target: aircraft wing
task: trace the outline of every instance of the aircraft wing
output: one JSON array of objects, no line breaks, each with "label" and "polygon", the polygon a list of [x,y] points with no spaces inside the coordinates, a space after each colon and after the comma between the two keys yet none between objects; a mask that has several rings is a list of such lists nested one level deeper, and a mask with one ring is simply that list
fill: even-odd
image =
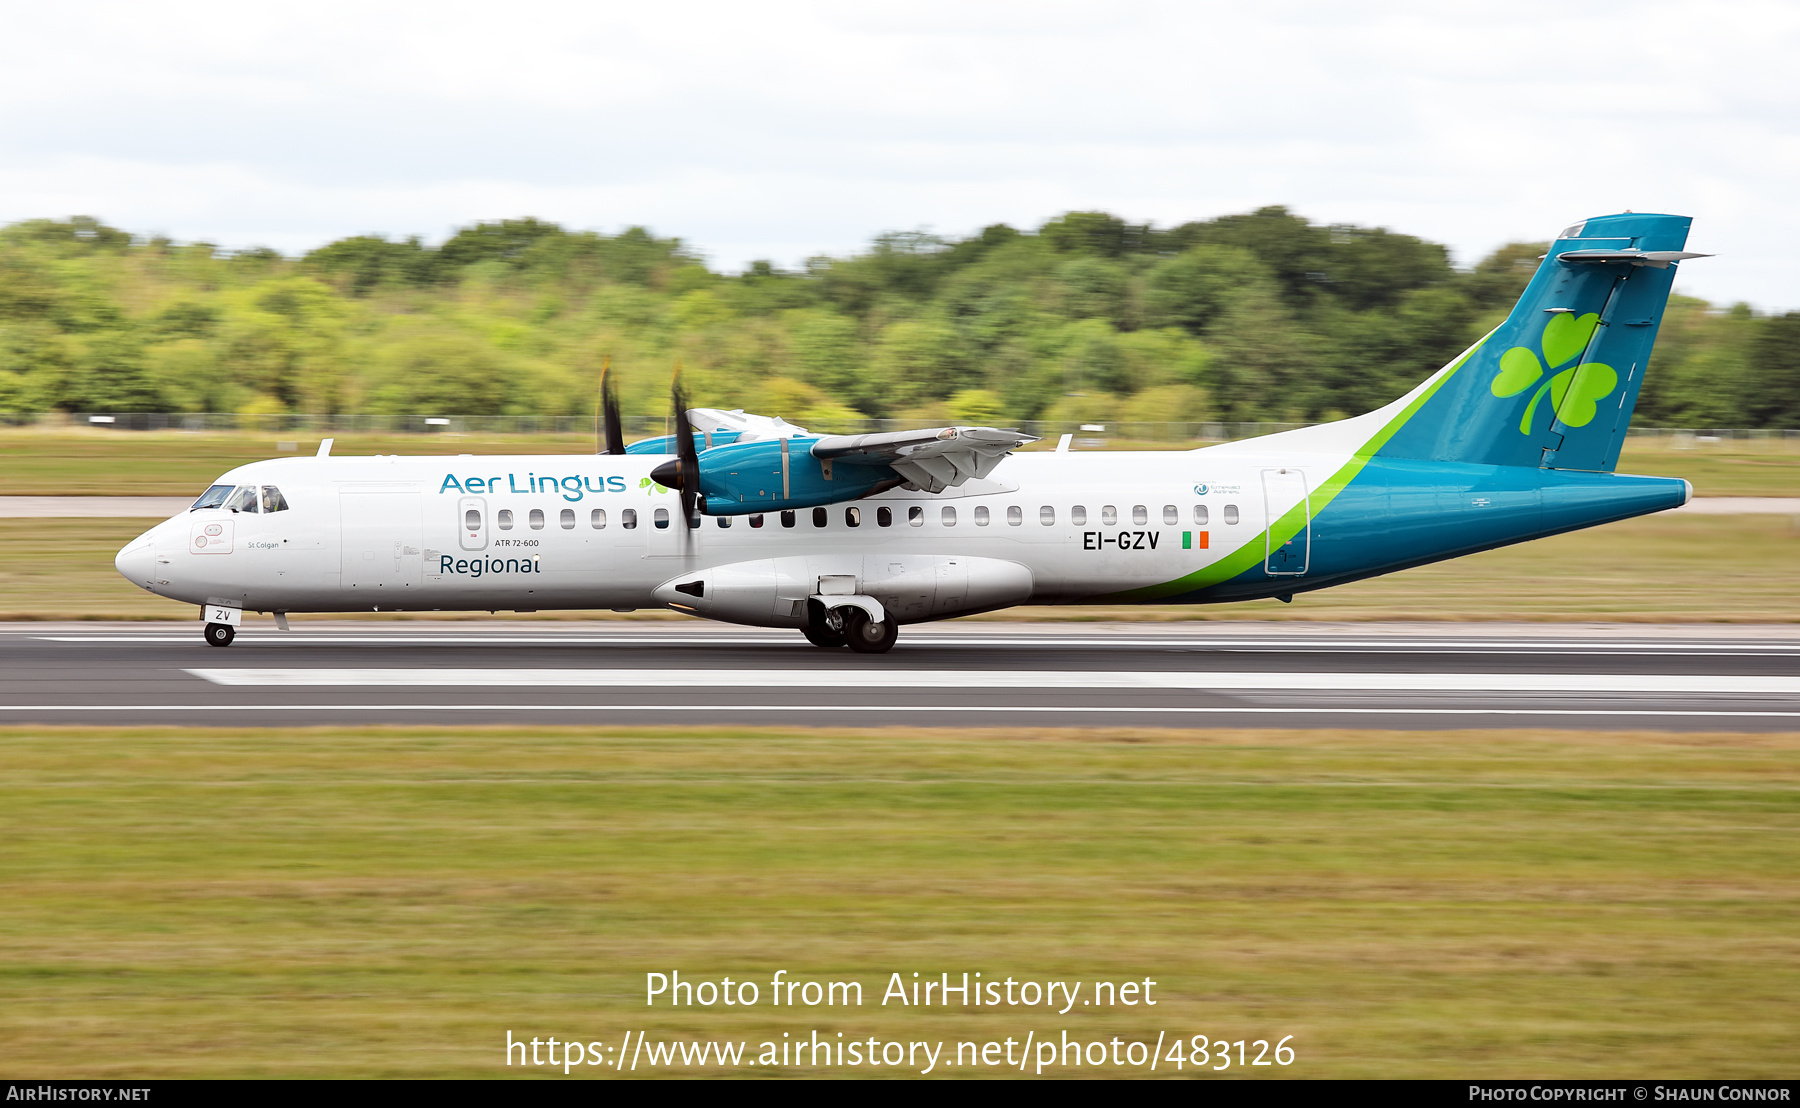
[{"label": "aircraft wing", "polygon": [[825,436],[812,443],[811,454],[822,461],[889,466],[906,479],[906,487],[934,493],[989,474],[1004,456],[1017,448],[1038,438],[1017,431],[980,427],[948,427],[942,428],[848,436]]}]

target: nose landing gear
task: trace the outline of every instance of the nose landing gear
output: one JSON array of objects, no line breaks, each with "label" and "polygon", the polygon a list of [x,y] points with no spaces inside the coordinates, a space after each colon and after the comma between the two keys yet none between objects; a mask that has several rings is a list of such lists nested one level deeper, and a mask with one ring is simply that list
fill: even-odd
[{"label": "nose landing gear", "polygon": [[208,623],[204,630],[204,637],[207,644],[214,647],[225,647],[231,645],[235,637],[235,630],[230,624],[216,623]]}]

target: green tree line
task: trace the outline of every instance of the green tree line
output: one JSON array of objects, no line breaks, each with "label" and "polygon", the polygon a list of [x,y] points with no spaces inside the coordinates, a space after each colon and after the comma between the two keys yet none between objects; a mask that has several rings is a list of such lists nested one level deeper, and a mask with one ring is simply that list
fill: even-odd
[{"label": "green tree line", "polygon": [[[0,411],[42,411],[573,415],[591,412],[598,369],[610,358],[630,414],[662,415],[672,366],[680,364],[693,401],[823,424],[860,416],[975,422],[1022,420],[1318,420],[1363,412],[1392,399],[1450,359],[1504,316],[1535,267],[1544,244],[1509,244],[1465,271],[1452,266],[1444,246],[1387,229],[1315,224],[1278,206],[1169,228],[1135,225],[1103,212],[1069,212],[1030,232],[998,224],[962,240],[914,232],[886,234],[852,257],[816,257],[796,272],[757,262],[739,276],[716,273],[680,241],[633,228],[616,235],[576,232],[534,218],[474,224],[437,246],[366,236],[343,239],[299,257],[134,236],[90,218],[24,221],[0,229]],[[1674,298],[1638,410],[1644,423],[1702,427],[1800,427],[1800,312],[1777,316]]]}]

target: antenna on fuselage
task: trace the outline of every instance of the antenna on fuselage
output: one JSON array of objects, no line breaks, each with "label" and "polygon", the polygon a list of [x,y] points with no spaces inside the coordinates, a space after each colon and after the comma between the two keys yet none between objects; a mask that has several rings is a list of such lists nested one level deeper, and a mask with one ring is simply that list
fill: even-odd
[{"label": "antenna on fuselage", "polygon": [[323,438],[318,448],[316,456],[321,458],[329,456],[334,442],[334,438]]}]

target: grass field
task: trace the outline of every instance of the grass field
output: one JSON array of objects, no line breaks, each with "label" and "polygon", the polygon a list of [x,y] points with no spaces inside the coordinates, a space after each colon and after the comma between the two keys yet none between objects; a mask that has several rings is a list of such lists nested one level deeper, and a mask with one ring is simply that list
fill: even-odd
[{"label": "grass field", "polygon": [[[313,453],[319,439],[242,433],[127,432],[86,429],[0,429],[0,495],[197,495],[224,470],[254,460]],[[1629,440],[1618,470],[1689,479],[1704,496],[1800,496],[1800,443],[1780,440],[1729,440],[1717,443],[1642,438]],[[338,435],[336,454],[406,454],[551,452],[576,454],[592,452],[594,440],[589,435]],[[1187,445],[1133,443],[1112,445],[1146,449],[1186,449]]]},{"label": "grass field", "polygon": [[[1792,1073],[1800,1020],[1800,736],[1451,732],[873,732],[505,730],[12,730],[0,732],[0,1068],[14,1076],[504,1076],[504,1035],[618,1041],[627,1029],[665,1038],[781,1039],[782,1034],[981,1042],[1067,1031],[1081,1039],[1294,1038],[1296,1076],[1778,1076]],[[906,1010],[877,1004],[889,974],[968,972],[1026,980],[1155,979],[1156,1008]],[[748,1009],[644,1007],[644,973],[762,981],[763,1004]],[[801,978],[861,980],[863,1008],[771,1008],[766,983],[777,968]]]},{"label": "grass field", "polygon": [[[983,619],[1044,619],[1373,620],[1377,619],[1686,622],[1791,622],[1800,619],[1800,530],[1788,516],[1653,516],[1516,546],[1297,597],[1292,605],[1271,601],[1209,606],[1016,608]],[[123,519],[0,519],[0,619],[192,619],[194,610],[136,589],[116,573],[111,562],[119,547],[154,521]],[[667,612],[643,612],[624,617],[599,612],[545,613],[536,618],[683,618]]]}]

